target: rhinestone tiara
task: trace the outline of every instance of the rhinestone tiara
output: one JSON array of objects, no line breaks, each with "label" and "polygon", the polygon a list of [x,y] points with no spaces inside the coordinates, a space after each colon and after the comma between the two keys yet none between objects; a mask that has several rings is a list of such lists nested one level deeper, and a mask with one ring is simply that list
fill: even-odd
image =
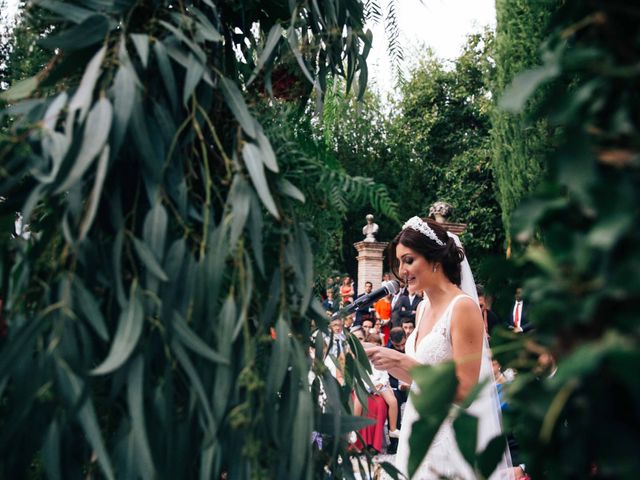
[{"label": "rhinestone tiara", "polygon": [[441,246],[445,246],[445,243],[439,239],[433,229],[429,226],[427,222],[423,221],[420,217],[414,216],[407,221],[403,226],[403,230],[407,228],[410,228],[423,234],[432,240],[437,244]]}]

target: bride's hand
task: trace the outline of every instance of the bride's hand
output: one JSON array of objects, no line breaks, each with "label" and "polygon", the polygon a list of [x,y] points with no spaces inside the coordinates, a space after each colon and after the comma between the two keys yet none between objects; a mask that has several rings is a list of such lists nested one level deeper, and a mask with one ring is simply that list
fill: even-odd
[{"label": "bride's hand", "polygon": [[393,349],[379,346],[369,347],[364,349],[374,367],[379,370],[388,370],[399,366],[404,357],[404,354]]}]

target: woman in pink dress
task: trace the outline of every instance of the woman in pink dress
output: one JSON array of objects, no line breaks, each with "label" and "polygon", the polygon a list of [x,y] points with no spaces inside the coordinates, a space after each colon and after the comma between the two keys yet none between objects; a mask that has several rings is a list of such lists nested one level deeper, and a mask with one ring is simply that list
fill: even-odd
[{"label": "woman in pink dress", "polygon": [[346,276],[343,280],[342,284],[340,287],[340,294],[342,298],[343,306],[353,302],[353,297],[355,293],[350,277]]}]

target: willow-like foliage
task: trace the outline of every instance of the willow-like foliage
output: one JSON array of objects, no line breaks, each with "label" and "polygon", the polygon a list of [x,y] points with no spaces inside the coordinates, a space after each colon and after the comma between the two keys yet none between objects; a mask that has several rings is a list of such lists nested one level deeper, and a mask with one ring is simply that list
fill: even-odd
[{"label": "willow-like foliage", "polygon": [[[103,478],[324,478],[328,472],[340,478],[352,476],[344,435],[367,422],[346,414],[351,387],[364,394],[360,376],[368,364],[362,351],[347,363],[347,384],[341,388],[324,367],[321,334],[312,360],[308,352],[312,318],[325,329],[325,316],[312,296],[313,247],[295,211],[306,195],[285,173],[253,107],[286,100],[304,104],[312,93],[321,102],[328,76],[343,76],[348,90],[363,70],[371,38],[363,31],[363,6],[358,0],[285,2],[87,0],[82,2],[39,0],[30,5],[47,13],[50,31],[39,43],[51,51],[51,63],[37,75],[16,82],[0,97],[8,104],[2,115],[11,123],[0,144],[0,216],[2,228],[1,296],[9,331],[0,348],[0,478],[16,478],[30,471],[51,478],[78,478],[97,471]],[[20,212],[31,233],[11,236],[16,212]]]}]

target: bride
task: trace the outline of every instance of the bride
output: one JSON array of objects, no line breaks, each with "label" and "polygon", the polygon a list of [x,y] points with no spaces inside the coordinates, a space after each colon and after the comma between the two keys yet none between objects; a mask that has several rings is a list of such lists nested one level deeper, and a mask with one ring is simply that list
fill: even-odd
[{"label": "bride", "polygon": [[[425,299],[419,306],[416,317],[416,327],[405,343],[405,355],[393,349],[375,347],[367,348],[367,354],[376,369],[386,370],[396,378],[410,384],[414,395],[420,395],[409,371],[418,364],[435,364],[451,360],[456,363],[456,374],[459,382],[454,401],[458,403],[464,399],[478,382],[487,378],[491,380],[469,408],[469,413],[478,417],[478,451],[482,451],[490,440],[501,433],[500,411],[492,372],[489,349],[483,322],[477,299],[473,277],[457,237],[447,233],[438,223],[414,217],[408,221],[389,247],[389,257],[393,274],[406,281],[410,291],[425,291]],[[476,478],[473,468],[465,461],[457,446],[451,420],[447,419],[441,426],[424,459],[412,478],[421,480],[442,478],[469,479]],[[408,478],[409,439],[413,424],[419,417],[410,398],[405,408],[395,466]],[[510,456],[505,441],[505,454],[490,479],[512,478]]]}]

